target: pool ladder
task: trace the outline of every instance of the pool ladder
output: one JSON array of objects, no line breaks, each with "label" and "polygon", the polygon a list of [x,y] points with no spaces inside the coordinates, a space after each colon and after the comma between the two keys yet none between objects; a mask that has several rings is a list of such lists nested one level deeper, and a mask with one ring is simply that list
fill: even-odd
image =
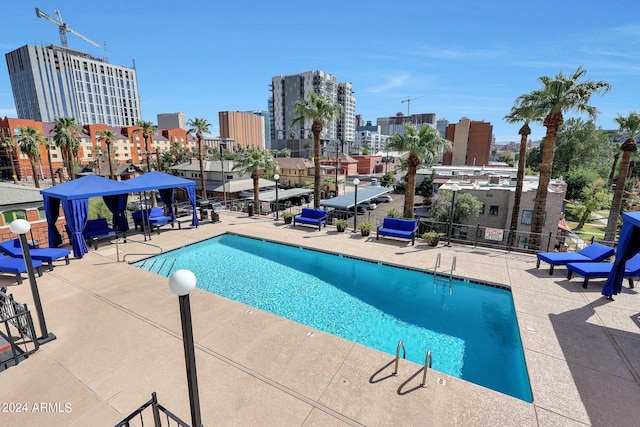
[{"label": "pool ladder", "polygon": [[449,282],[449,289],[450,295],[452,292],[452,288],[453,272],[456,268],[456,260],[457,262],[456,256],[454,256],[452,262],[450,273]]},{"label": "pool ladder", "polygon": [[[396,376],[398,372],[398,367],[400,355],[400,349],[402,349],[403,353],[402,359],[406,359],[406,349],[403,340],[400,340],[397,345],[396,351],[394,368],[393,375]],[[426,387],[426,379],[427,373],[429,368],[432,368],[432,353],[429,349],[426,354],[423,369],[423,374],[422,381],[420,385],[422,387]]]}]

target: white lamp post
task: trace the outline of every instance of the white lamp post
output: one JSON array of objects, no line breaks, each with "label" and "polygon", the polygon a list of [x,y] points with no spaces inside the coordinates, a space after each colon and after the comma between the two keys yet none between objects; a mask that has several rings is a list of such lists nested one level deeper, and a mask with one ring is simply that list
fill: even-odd
[{"label": "white lamp post", "polygon": [[278,195],[279,183],[280,176],[276,173],[274,176],[274,179],[276,183],[276,218],[274,219],[278,220],[279,216],[279,199]]},{"label": "white lamp post", "polygon": [[357,232],[357,213],[358,215],[357,208],[357,204],[358,204],[357,200],[357,195],[358,185],[360,184],[360,180],[356,177],[353,181],[354,187],[355,185],[354,205],[354,228],[353,232]]},{"label": "white lamp post", "polygon": [[455,203],[456,194],[461,188],[457,183],[453,183],[451,186],[452,196],[452,200],[449,219],[447,246],[450,247],[451,245],[451,239],[453,231],[453,219],[454,215]]},{"label": "white lamp post", "polygon": [[48,332],[37,285],[32,261],[26,236],[26,233],[30,231],[32,225],[27,221],[22,219],[18,219],[11,222],[9,226],[11,232],[17,234],[19,238],[23,254],[23,258],[27,271],[33,299],[39,322],[41,333],[41,337],[37,338],[39,345],[56,339],[55,335]]},{"label": "white lamp post", "polygon": [[192,426],[197,427],[202,426],[198,388],[194,345],[189,294],[196,286],[197,280],[193,272],[183,269],[175,272],[169,279],[169,287],[171,291],[179,297],[185,359],[192,422]]}]

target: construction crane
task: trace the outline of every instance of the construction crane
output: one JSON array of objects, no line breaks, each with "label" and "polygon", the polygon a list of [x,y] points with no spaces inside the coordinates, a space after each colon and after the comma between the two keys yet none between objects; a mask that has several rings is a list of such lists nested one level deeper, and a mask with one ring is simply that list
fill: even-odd
[{"label": "construction crane", "polygon": [[407,116],[411,115],[410,114],[410,105],[411,101],[428,96],[428,94],[427,94],[419,96],[413,98],[409,97],[408,98],[401,101],[401,103],[407,103]]},{"label": "construction crane", "polygon": [[97,48],[100,48],[101,46],[84,36],[69,27],[67,23],[63,22],[61,15],[59,10],[55,10],[58,19],[57,20],[53,18],[36,7],[35,9],[37,17],[46,19],[54,24],[58,26],[59,30],[61,45],[66,48],[68,48],[67,36],[66,33],[68,32],[73,34],[79,38],[83,40]]}]

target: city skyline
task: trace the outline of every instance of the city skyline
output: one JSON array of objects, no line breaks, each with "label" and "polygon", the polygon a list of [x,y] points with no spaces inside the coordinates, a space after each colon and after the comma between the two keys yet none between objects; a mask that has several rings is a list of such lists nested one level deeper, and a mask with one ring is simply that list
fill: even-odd
[{"label": "city skyline", "polygon": [[[212,125],[212,136],[219,135],[218,111],[266,110],[271,77],[319,70],[335,75],[340,81],[352,83],[356,102],[356,113],[375,124],[376,118],[407,112],[410,97],[410,113],[433,113],[456,124],[464,117],[491,122],[497,142],[519,141],[518,126],[503,122],[517,96],[539,88],[538,76],[568,74],[583,66],[589,79],[609,81],[613,89],[607,95],[592,97],[592,104],[601,110],[596,123],[604,129],[615,129],[614,117],[640,110],[636,99],[640,66],[638,44],[640,33],[640,5],[631,0],[622,0],[609,9],[573,0],[559,3],[546,0],[526,5],[498,1],[482,8],[472,1],[457,1],[441,4],[392,5],[375,0],[357,6],[328,0],[322,8],[283,0],[275,6],[261,2],[226,3],[219,5],[196,1],[178,4],[164,1],[155,2],[153,8],[119,0],[92,5],[76,0],[61,0],[56,4],[11,2],[2,8],[7,19],[0,30],[2,54],[28,44],[42,45],[61,44],[56,26],[35,14],[35,6],[54,17],[56,6],[70,28],[101,45],[106,40],[110,64],[132,66],[135,59],[143,119],[155,123],[157,114],[184,111],[186,118],[205,117]],[[0,116],[17,117],[6,64],[0,70]],[[105,52],[68,33],[69,47],[101,57]],[[544,127],[535,124],[530,138],[538,140],[544,136]]]}]

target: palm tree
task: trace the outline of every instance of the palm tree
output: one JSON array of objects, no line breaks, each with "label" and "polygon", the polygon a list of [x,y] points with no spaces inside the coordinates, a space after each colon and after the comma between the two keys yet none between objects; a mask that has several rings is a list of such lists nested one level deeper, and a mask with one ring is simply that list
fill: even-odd
[{"label": "palm tree", "polygon": [[320,134],[328,122],[338,117],[342,109],[340,105],[333,103],[331,99],[325,95],[321,95],[311,92],[308,98],[298,100],[295,105],[295,113],[297,116],[291,124],[292,126],[298,123],[303,124],[308,120],[312,121],[311,129],[314,137],[314,207],[319,208],[320,197],[321,175],[320,160],[321,162],[320,145]]},{"label": "palm tree", "polygon": [[12,174],[12,178],[15,182],[18,178],[15,167],[14,158],[14,152],[16,145],[11,137],[4,137],[2,140],[2,146],[7,153],[11,164]]},{"label": "palm tree", "polygon": [[198,145],[198,153],[200,170],[201,194],[202,199],[207,199],[207,193],[205,181],[204,168],[204,159],[203,134],[207,134],[210,133],[210,128],[211,124],[205,119],[201,118],[195,118],[190,120],[187,124],[189,127],[186,134],[195,132]]},{"label": "palm tree", "polygon": [[259,179],[262,173],[267,172],[269,173],[277,171],[278,166],[270,151],[253,148],[243,152],[237,157],[233,170],[238,170],[244,174],[250,174],[253,181],[254,201],[256,207],[259,207]]},{"label": "palm tree", "polygon": [[438,157],[442,149],[449,151],[452,146],[451,142],[443,138],[439,132],[434,128],[425,124],[419,129],[411,124],[405,124],[406,133],[398,133],[391,136],[388,140],[386,150],[408,152],[407,162],[406,186],[403,217],[408,218],[413,218],[414,214],[414,201],[416,186],[416,173],[418,166],[423,165],[431,166]]},{"label": "palm tree", "polygon": [[532,116],[524,116],[516,114],[512,109],[511,113],[504,118],[507,123],[513,123],[524,122],[518,133],[521,137],[519,152],[516,189],[515,187],[514,203],[511,220],[510,229],[512,232],[510,236],[509,244],[512,245],[515,237],[514,233],[517,229],[519,218],[525,168],[526,152],[526,143],[531,131],[529,123],[537,117]]},{"label": "palm tree", "polygon": [[151,172],[150,160],[149,158],[150,154],[148,145],[148,141],[149,137],[155,133],[155,129],[153,123],[146,121],[139,120],[138,125],[138,129],[135,131],[142,131],[142,135],[144,140],[145,147],[146,159],[147,172]]},{"label": "palm tree", "polygon": [[115,181],[115,176],[113,170],[112,158],[111,153],[111,144],[116,140],[116,135],[113,131],[109,130],[102,130],[97,132],[96,139],[97,141],[101,141],[105,143],[106,147],[106,155],[108,163],[109,169],[110,178]]},{"label": "palm tree", "polygon": [[619,124],[620,133],[627,134],[627,139],[621,144],[622,157],[611,206],[604,238],[605,241],[614,241],[615,239],[619,217],[622,209],[622,200],[624,192],[625,183],[628,173],[632,153],[637,151],[637,147],[635,138],[640,134],[640,115],[632,111],[627,117],[619,116],[614,120]]},{"label": "palm tree", "polygon": [[54,121],[54,140],[55,144],[61,151],[63,162],[72,180],[75,177],[74,159],[80,144],[79,137],[80,132],[75,118],[71,117],[57,117]]},{"label": "palm tree", "polygon": [[28,157],[30,162],[34,179],[35,188],[40,188],[39,179],[37,171],[37,166],[41,153],[40,144],[44,142],[44,137],[37,129],[29,127],[19,127],[20,135],[16,137],[20,152]]},{"label": "palm tree", "polygon": [[602,81],[594,81],[590,80],[579,82],[586,74],[586,70],[580,67],[572,75],[566,76],[561,72],[553,78],[546,76],[539,77],[543,87],[528,94],[523,94],[516,99],[515,105],[511,111],[511,115],[523,117],[534,117],[546,127],[546,132],[539,171],[540,172],[531,227],[530,249],[537,250],[540,244],[540,236],[543,228],[545,215],[548,187],[551,177],[553,160],[558,129],[564,121],[563,113],[571,111],[588,114],[590,118],[595,119],[598,109],[588,104],[593,93],[604,94],[610,89],[609,83]]}]

